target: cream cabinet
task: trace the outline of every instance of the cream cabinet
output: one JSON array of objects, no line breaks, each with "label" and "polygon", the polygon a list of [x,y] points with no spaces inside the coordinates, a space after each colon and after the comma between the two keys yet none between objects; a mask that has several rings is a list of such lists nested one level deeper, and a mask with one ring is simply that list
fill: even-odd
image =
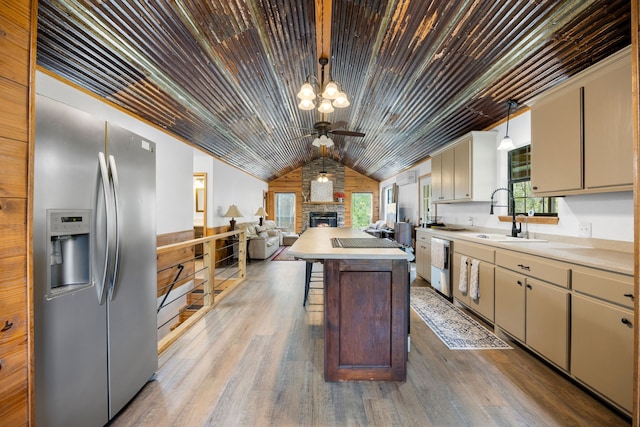
[{"label": "cream cabinet", "polygon": [[495,324],[503,330],[524,343],[525,340],[525,289],[524,287],[526,279],[522,274],[517,273],[501,268],[497,268],[495,272]]},{"label": "cream cabinet", "polygon": [[492,192],[495,188],[496,149],[497,131],[474,131],[460,138],[432,157],[431,163],[432,171],[432,194],[434,203],[445,203],[475,201],[489,201]]},{"label": "cream cabinet", "polygon": [[432,199],[434,203],[453,200],[454,159],[454,150],[446,150],[433,156],[431,161],[432,169]]},{"label": "cream cabinet", "polygon": [[416,232],[416,274],[431,283],[431,235],[425,231],[418,229]]},{"label": "cream cabinet", "polygon": [[587,385],[626,411],[632,412],[633,384],[633,344],[634,340],[633,277],[615,273],[580,267],[573,270],[573,281],[574,293],[572,301],[571,324],[571,373],[574,377]]},{"label": "cream cabinet", "polygon": [[535,195],[559,195],[632,190],[633,164],[631,65],[630,51],[626,49],[595,65],[566,83],[546,93],[532,104],[531,121],[531,184]]},{"label": "cream cabinet", "polygon": [[[452,263],[451,276],[453,292],[453,297],[459,302],[492,323],[494,320],[494,276],[495,272],[494,259],[494,255],[495,251],[492,247],[459,241],[453,241],[454,253]],[[478,274],[478,283],[479,295],[477,299],[470,297],[471,269],[471,265],[473,259],[479,261]],[[465,279],[467,284],[467,292],[460,291],[461,271],[463,257],[466,257],[466,275]]]},{"label": "cream cabinet", "polygon": [[570,270],[569,265],[562,263],[516,252],[497,250],[496,258],[495,287],[495,325],[502,329],[565,371],[569,371],[569,331],[570,295],[569,286]]}]

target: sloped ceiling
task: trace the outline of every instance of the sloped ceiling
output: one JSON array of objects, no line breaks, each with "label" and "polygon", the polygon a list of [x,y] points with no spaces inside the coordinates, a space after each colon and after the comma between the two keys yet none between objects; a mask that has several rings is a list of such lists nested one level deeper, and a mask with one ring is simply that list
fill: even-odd
[{"label": "sloped ceiling", "polygon": [[[258,178],[269,181],[303,165],[321,154],[308,135],[317,121],[346,122],[343,130],[366,133],[365,137],[331,135],[335,144],[326,155],[361,173],[378,180],[384,180],[426,158],[439,147],[469,131],[488,127],[505,118],[507,99],[517,100],[520,105],[574,74],[630,44],[630,2],[626,0],[597,1],[511,0],[314,0],[64,0],[39,1],[38,64],[174,134]],[[326,71],[343,86],[352,104],[327,115],[298,109],[296,93],[309,74],[319,76],[318,57],[324,50],[330,59]]]}]

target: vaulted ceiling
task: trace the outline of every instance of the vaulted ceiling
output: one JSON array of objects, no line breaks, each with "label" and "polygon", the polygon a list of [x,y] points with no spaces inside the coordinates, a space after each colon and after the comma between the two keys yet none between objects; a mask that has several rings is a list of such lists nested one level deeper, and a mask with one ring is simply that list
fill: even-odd
[{"label": "vaulted ceiling", "polygon": [[[630,44],[630,0],[548,0],[161,0],[40,0],[37,64],[145,119],[258,178],[269,181],[303,165],[321,154],[309,135],[317,121],[346,122],[342,130],[365,133],[366,137],[331,135],[335,145],[327,150],[327,156],[374,179],[384,180],[426,158],[439,147],[469,131],[488,127],[505,118],[507,99],[515,99],[520,105],[578,72]],[[298,109],[296,93],[309,74],[319,75],[318,57],[325,55],[330,59],[325,72],[341,84],[352,104],[327,115]]]}]

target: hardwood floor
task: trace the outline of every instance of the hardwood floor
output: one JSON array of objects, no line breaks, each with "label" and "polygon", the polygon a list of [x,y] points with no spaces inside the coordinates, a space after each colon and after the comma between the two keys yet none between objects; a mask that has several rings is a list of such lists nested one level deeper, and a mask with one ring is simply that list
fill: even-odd
[{"label": "hardwood floor", "polygon": [[[302,306],[305,268],[302,261],[278,262],[266,261],[249,262],[247,280],[240,285],[203,319],[160,357],[157,378],[148,384],[111,425],[116,426],[465,426],[609,426],[628,425],[629,421],[619,416],[581,389],[517,346],[512,350],[455,351],[447,349],[425,324],[411,311],[411,348],[408,365],[408,377],[405,383],[362,382],[352,383],[325,383],[323,377],[322,290],[312,289],[307,308]],[[425,285],[420,278],[412,284]]]}]

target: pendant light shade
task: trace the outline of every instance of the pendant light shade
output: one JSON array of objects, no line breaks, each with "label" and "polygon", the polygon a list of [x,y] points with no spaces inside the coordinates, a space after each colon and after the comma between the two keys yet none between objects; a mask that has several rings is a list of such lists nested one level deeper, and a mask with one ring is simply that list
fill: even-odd
[{"label": "pendant light shade", "polygon": [[503,139],[497,148],[498,150],[502,151],[506,151],[511,150],[516,148],[512,140],[509,136],[509,130],[510,112],[512,108],[516,108],[519,104],[513,100],[509,100],[506,102],[508,109],[507,122],[505,135]]}]

